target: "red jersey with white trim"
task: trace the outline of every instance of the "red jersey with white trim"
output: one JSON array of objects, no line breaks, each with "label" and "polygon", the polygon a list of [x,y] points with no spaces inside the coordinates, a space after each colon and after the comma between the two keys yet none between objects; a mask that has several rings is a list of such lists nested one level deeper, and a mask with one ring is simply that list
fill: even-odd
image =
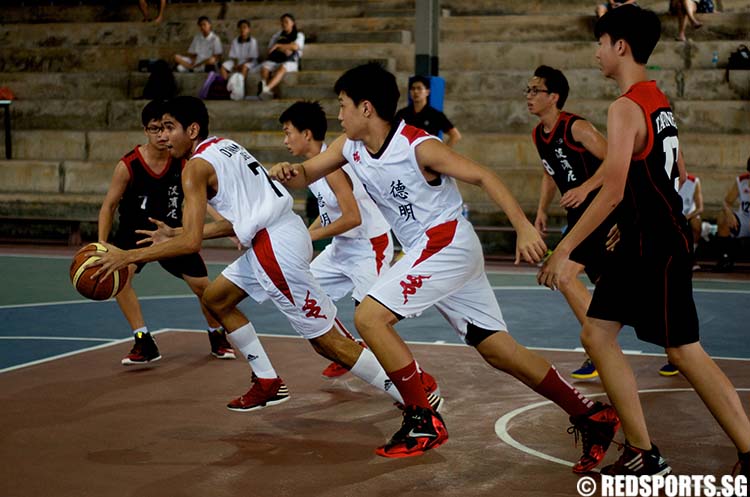
[{"label": "red jersey with white trim", "polygon": [[616,216],[621,235],[620,250],[624,250],[629,255],[642,256],[652,254],[670,254],[676,251],[691,252],[691,245],[688,224],[682,212],[682,200],[674,187],[678,172],[676,165],[679,149],[678,132],[673,113],[667,98],[658,88],[655,81],[635,83],[621,98],[626,98],[637,104],[643,112],[647,126],[647,141],[644,150],[631,158],[623,199],[617,209]]},{"label": "red jersey with white trim", "polygon": [[[360,210],[361,224],[344,233],[335,236],[336,237],[370,239],[390,231],[390,227],[378,208],[365,190],[361,182],[352,170],[350,164],[345,164],[342,169],[349,177],[352,183],[353,194]],[[330,224],[342,216],[342,212],[337,199],[327,180],[323,177],[310,184],[309,188],[317,200],[321,223],[322,227]],[[326,148],[324,143],[321,153]]]},{"label": "red jersey with white trim", "polygon": [[455,181],[452,177],[441,175],[434,182],[428,183],[421,170],[415,156],[415,148],[424,141],[437,138],[420,129],[406,124],[402,121],[397,126],[393,127],[380,151],[374,155],[368,152],[362,141],[346,140],[343,149],[343,154],[392,229],[402,245],[408,252],[429,228],[461,217],[463,201]]},{"label": "red jersey with white trim", "polygon": [[247,247],[252,246],[253,239],[259,230],[269,227],[289,215],[294,215],[292,210],[293,199],[283,186],[270,178],[264,168],[244,147],[229,139],[210,137],[199,144],[192,158],[202,158],[212,165],[216,173],[218,181],[218,192],[207,202],[213,207],[226,219],[231,222],[236,235],[242,244]]}]

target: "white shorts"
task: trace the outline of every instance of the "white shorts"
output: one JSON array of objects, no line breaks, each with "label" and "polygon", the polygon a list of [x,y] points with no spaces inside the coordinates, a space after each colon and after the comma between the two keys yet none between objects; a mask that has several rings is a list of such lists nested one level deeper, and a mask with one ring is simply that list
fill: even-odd
[{"label": "white shorts", "polygon": [[415,317],[433,305],[450,323],[462,339],[466,342],[467,326],[471,324],[482,329],[494,331],[508,331],[500,309],[486,275],[481,245],[471,225],[462,218],[457,221],[451,221],[429,229],[419,242],[383,275],[375,283],[368,295],[401,317]]},{"label": "white shorts", "polygon": [[233,60],[230,59],[222,63],[222,67],[229,72],[232,72],[236,64],[238,70],[244,65],[248,67],[248,73],[253,73],[258,71],[261,65],[256,63],[250,60],[240,61],[237,63]]},{"label": "white shorts", "polygon": [[279,66],[283,65],[287,72],[297,72],[299,67],[297,60],[278,63],[273,61],[267,60],[261,64],[261,67],[273,73]]},{"label": "white shorts", "polygon": [[393,257],[393,243],[389,232],[372,239],[337,237],[312,261],[310,268],[315,278],[331,298],[337,301],[352,291],[352,297],[356,302],[361,302],[380,274],[384,273],[390,266],[390,262]]},{"label": "white shorts", "polygon": [[270,298],[276,306],[287,318],[295,331],[308,340],[316,338],[328,332],[332,327],[337,311],[332,301],[311,274],[309,263],[312,255],[312,246],[307,229],[299,216],[294,216],[289,222],[281,223],[269,230],[265,229],[258,232],[253,240],[252,247],[223,271],[222,275],[259,303]]},{"label": "white shorts", "polygon": [[739,238],[750,237],[750,215],[749,215],[741,210],[734,211],[734,215],[738,222],[738,227],[736,231],[733,229],[731,233],[734,237]]}]

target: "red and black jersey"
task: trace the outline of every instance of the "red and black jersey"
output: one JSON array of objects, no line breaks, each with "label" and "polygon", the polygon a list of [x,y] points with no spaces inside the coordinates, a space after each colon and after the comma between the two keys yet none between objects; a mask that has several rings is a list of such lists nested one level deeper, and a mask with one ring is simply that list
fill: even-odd
[{"label": "red and black jersey", "polygon": [[673,113],[667,98],[657,87],[655,81],[635,83],[621,98],[628,98],[639,106],[646,118],[647,130],[647,139],[645,148],[631,159],[623,199],[617,209],[617,220],[625,250],[641,256],[655,254],[671,254],[677,251],[689,253],[692,249],[687,221],[682,212],[682,200],[675,188],[675,180],[678,176],[677,162],[679,147],[678,132]]},{"label": "red and black jersey", "polygon": [[[551,133],[545,133],[543,124],[539,123],[532,133],[533,139],[545,169],[551,176],[562,194],[573,188],[578,187],[592,176],[601,164],[601,160],[588,151],[582,144],[574,139],[572,133],[572,126],[574,122],[582,118],[574,114],[562,111]],[[578,220],[598,191],[598,189],[591,192],[583,203],[575,209],[568,209],[569,220]]]},{"label": "red and black jersey", "polygon": [[156,174],[148,165],[139,151],[139,146],[131,151],[121,158],[130,173],[130,181],[119,203],[119,233],[131,233],[137,229],[153,229],[154,225],[148,219],[149,217],[160,220],[173,227],[181,227],[182,211],[182,205],[184,198],[181,182],[181,172],[185,162],[169,158],[168,163],[163,172]]}]

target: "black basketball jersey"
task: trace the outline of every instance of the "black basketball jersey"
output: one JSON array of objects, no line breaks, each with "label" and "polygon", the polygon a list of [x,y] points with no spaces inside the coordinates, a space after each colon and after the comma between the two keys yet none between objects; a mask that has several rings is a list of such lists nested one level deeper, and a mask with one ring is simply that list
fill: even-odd
[{"label": "black basketball jersey", "polygon": [[617,209],[617,221],[621,234],[623,248],[636,255],[689,253],[692,249],[687,221],[682,212],[682,201],[675,187],[675,179],[679,176],[677,162],[679,147],[678,132],[673,113],[667,98],[657,87],[654,80],[634,84],[621,98],[628,98],[639,106],[646,117],[647,129],[647,142],[643,151],[631,158],[623,199]]},{"label": "black basketball jersey", "polygon": [[130,181],[119,204],[118,210],[120,223],[119,232],[124,233],[129,233],[137,229],[153,229],[154,225],[147,219],[150,217],[164,222],[171,227],[181,227],[182,211],[182,205],[184,197],[181,182],[181,171],[184,163],[170,157],[167,165],[162,173],[157,175],[146,163],[139,151],[138,146],[120,159],[128,168],[130,175]]},{"label": "black basketball jersey", "polygon": [[[601,164],[601,160],[588,151],[581,143],[574,140],[572,133],[572,126],[574,122],[582,118],[574,114],[562,111],[559,116],[554,128],[550,133],[545,133],[543,124],[539,123],[534,130],[532,135],[544,168],[551,176],[562,194],[573,188],[580,186],[594,174]],[[578,220],[598,191],[598,189],[589,194],[584,202],[576,208],[568,210],[569,220]]]}]

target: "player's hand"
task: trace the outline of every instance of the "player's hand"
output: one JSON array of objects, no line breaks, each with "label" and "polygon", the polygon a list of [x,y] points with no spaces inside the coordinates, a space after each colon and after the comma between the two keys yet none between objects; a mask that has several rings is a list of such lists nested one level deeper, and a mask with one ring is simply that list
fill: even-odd
[{"label": "player's hand", "polygon": [[537,230],[543,237],[546,236],[547,228],[547,215],[543,213],[538,213],[534,222],[534,226]]},{"label": "player's hand", "polygon": [[91,279],[106,279],[110,275],[121,268],[126,267],[130,264],[128,251],[123,250],[103,241],[98,242],[107,248],[107,252],[90,251],[85,253],[85,257],[95,256],[100,258],[89,265],[92,267],[101,266],[93,275],[92,273]]},{"label": "player's hand", "polygon": [[560,206],[567,208],[575,208],[581,205],[585,200],[588,194],[588,192],[581,186],[568,190],[565,194],[562,195],[560,202]]},{"label": "player's hand", "polygon": [[135,233],[146,236],[136,242],[139,245],[143,245],[148,243],[154,245],[162,243],[172,237],[176,236],[177,230],[169,226],[164,222],[149,217],[149,221],[156,225],[156,230],[136,230]]},{"label": "player's hand", "polygon": [[546,252],[547,248],[539,232],[531,223],[525,220],[524,224],[517,230],[517,236],[515,264],[519,264],[522,258],[525,262],[536,263],[542,260]]},{"label": "player's hand", "polygon": [[605,246],[607,251],[614,251],[615,247],[620,240],[620,232],[617,224],[614,224],[608,233],[606,242]]},{"label": "player's hand", "polygon": [[293,178],[299,173],[297,166],[288,162],[276,163],[271,169],[270,169],[268,173],[271,178],[276,180],[282,183],[284,183]]},{"label": "player's hand", "polygon": [[577,277],[577,267],[568,257],[566,253],[556,250],[545,260],[537,275],[538,284],[543,285],[553,290],[557,290],[560,286],[568,283],[571,278]]},{"label": "player's hand", "polygon": [[235,245],[238,251],[241,251],[245,248],[240,241],[237,236],[232,236],[228,237]]}]

